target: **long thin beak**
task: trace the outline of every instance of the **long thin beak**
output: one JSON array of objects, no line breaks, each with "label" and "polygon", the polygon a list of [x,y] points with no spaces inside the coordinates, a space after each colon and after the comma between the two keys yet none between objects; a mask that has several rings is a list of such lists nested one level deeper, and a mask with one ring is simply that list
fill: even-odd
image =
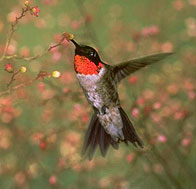
[{"label": "long thin beak", "polygon": [[72,41],[72,42],[75,46],[77,48],[81,47],[80,46],[75,40],[71,39],[70,41]]}]

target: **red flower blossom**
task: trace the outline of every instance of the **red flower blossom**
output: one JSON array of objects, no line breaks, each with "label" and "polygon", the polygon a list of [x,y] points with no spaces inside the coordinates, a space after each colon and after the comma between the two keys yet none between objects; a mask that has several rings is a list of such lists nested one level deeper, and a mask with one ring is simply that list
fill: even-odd
[{"label": "red flower blossom", "polygon": [[44,141],[43,140],[40,144],[40,146],[41,150],[45,150],[46,148],[46,142]]},{"label": "red flower blossom", "polygon": [[127,155],[126,158],[127,162],[130,163],[134,160],[135,156],[134,153],[131,153]]},{"label": "red flower blossom", "polygon": [[137,76],[133,75],[135,76],[131,76],[129,79],[129,83],[133,84],[133,83],[137,82],[138,79]]},{"label": "red flower blossom", "polygon": [[10,72],[8,73],[12,73],[14,70],[11,64],[5,64],[4,68],[5,66],[5,71]]},{"label": "red flower blossom", "polygon": [[187,113],[187,111],[183,110],[179,111],[177,111],[174,115],[174,119],[176,120],[180,120],[186,117]]},{"label": "red flower blossom", "polygon": [[55,185],[57,181],[56,176],[52,175],[54,176],[50,176],[49,181],[50,185]]},{"label": "red flower blossom", "polygon": [[139,109],[135,107],[135,108],[132,109],[132,113],[131,111],[133,117],[137,119],[139,116]]},{"label": "red flower blossom", "polygon": [[38,13],[39,15],[40,9],[37,7],[39,6],[36,6],[32,8],[32,14],[37,17],[38,17]]},{"label": "red flower blossom", "polygon": [[137,104],[141,106],[143,106],[145,103],[145,99],[143,97],[139,97],[137,100]]},{"label": "red flower blossom", "polygon": [[160,134],[160,135],[157,136],[157,140],[161,143],[163,143],[167,142],[167,140],[166,136]]},{"label": "red flower blossom", "polygon": [[83,123],[87,123],[88,121],[88,114],[85,113],[82,117],[82,121]]},{"label": "red flower blossom", "polygon": [[185,137],[187,138],[182,139],[181,144],[181,145],[185,147],[190,145],[191,143],[191,138]]},{"label": "red flower blossom", "polygon": [[155,25],[155,26],[144,27],[141,32],[141,35],[145,37],[150,36],[157,35],[159,33],[159,29],[158,26]]},{"label": "red flower blossom", "polygon": [[161,108],[162,104],[160,102],[156,102],[155,104],[154,102],[153,108],[158,110],[159,109]]}]

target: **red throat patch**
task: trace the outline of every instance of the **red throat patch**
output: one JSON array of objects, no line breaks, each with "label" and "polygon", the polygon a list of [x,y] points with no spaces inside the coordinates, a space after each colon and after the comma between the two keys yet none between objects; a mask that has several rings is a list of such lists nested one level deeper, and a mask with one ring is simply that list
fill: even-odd
[{"label": "red throat patch", "polygon": [[75,71],[78,73],[86,75],[98,75],[99,72],[102,67],[103,69],[103,64],[100,62],[97,67],[97,65],[96,65],[86,57],[85,56],[75,55],[74,62]]}]

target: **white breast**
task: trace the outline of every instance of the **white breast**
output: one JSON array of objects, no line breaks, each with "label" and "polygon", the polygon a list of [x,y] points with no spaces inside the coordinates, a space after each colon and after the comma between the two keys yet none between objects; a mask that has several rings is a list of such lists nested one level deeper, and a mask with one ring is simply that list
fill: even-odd
[{"label": "white breast", "polygon": [[89,75],[77,74],[77,77],[81,86],[82,86],[85,91],[87,95],[88,100],[90,101],[92,105],[98,109],[100,109],[103,105],[103,100],[99,94],[97,92],[97,81],[98,83],[100,79],[103,74],[104,74],[105,70],[106,69],[102,68],[97,76],[96,74],[93,75]]},{"label": "white breast", "polygon": [[91,90],[94,85],[96,85],[96,83],[100,80],[101,76],[105,73],[105,69],[104,68],[100,69],[100,70],[98,75],[95,74],[91,75],[77,74],[77,77],[81,86],[86,90],[88,91]]}]

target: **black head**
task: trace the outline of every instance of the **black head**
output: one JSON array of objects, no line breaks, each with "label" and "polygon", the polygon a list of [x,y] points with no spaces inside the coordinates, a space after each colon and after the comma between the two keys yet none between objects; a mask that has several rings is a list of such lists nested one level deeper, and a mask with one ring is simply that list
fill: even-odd
[{"label": "black head", "polygon": [[93,62],[97,65],[100,63],[98,62],[101,62],[100,58],[96,50],[93,48],[89,46],[81,45],[77,44],[72,38],[71,42],[72,41],[76,48],[75,51],[75,55],[85,56],[87,58]]}]

